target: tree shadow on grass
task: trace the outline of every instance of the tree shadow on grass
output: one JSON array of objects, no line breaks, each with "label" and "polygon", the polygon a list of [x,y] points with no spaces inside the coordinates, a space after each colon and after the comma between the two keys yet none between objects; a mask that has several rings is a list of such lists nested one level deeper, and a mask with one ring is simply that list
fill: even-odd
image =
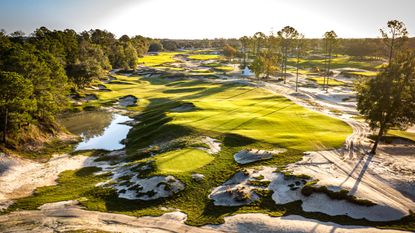
[{"label": "tree shadow on grass", "polygon": [[230,133],[226,133],[225,135],[224,133],[224,138],[223,140],[224,146],[229,147],[237,147],[246,146],[254,143],[257,142],[257,141],[251,138],[247,137],[237,134]]},{"label": "tree shadow on grass", "polygon": [[156,98],[154,99],[150,99],[150,103],[142,113],[135,117],[140,123],[133,127],[130,131],[127,136],[126,150],[130,160],[135,160],[140,159],[140,155],[136,151],[152,145],[156,142],[163,142],[173,140],[194,133],[194,130],[189,127],[173,124],[168,124],[174,119],[165,114],[173,109],[183,105],[183,102],[165,98]]},{"label": "tree shadow on grass", "polygon": [[168,94],[169,94],[186,93],[200,91],[207,89],[204,87],[192,87],[190,88],[185,88],[169,89],[162,92]]}]

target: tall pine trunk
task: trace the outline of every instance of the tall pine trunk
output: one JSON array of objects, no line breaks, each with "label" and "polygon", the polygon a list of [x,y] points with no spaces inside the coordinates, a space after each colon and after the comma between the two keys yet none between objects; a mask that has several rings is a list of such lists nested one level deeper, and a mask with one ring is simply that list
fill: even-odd
[{"label": "tall pine trunk", "polygon": [[3,131],[3,143],[6,144],[7,144],[7,133],[8,117],[8,109],[6,106],[5,111],[5,117]]},{"label": "tall pine trunk", "polygon": [[370,152],[370,154],[374,154],[372,155],[376,154],[376,151],[379,143],[383,135],[384,131],[384,127],[382,125],[381,128],[380,128],[377,136],[375,140],[375,142]]}]

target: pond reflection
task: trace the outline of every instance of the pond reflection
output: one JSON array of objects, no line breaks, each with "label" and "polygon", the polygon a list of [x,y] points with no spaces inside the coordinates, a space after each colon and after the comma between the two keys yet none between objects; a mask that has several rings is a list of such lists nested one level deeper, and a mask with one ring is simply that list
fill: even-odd
[{"label": "pond reflection", "polygon": [[131,127],[121,123],[128,121],[133,119],[126,116],[105,112],[81,112],[83,113],[72,114],[61,119],[62,124],[72,133],[82,136],[82,142],[76,146],[75,150],[103,149],[106,150],[116,150],[124,148],[124,145],[119,142],[124,139],[125,139]]}]

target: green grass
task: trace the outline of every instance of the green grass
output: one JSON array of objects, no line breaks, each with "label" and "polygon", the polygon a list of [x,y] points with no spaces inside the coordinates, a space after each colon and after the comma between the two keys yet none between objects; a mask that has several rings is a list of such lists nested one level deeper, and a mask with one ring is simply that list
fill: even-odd
[{"label": "green grass", "polygon": [[149,79],[133,77],[116,77],[120,80],[130,82],[136,85],[107,84],[112,92],[101,92],[97,94],[101,103],[114,102],[120,97],[131,94],[139,98],[138,105],[129,109],[134,110],[142,110],[148,107],[154,99],[164,100],[155,106],[163,107],[163,104],[178,101],[192,102],[197,107],[198,111],[184,112],[171,112],[167,109],[164,114],[166,118],[172,118],[168,125],[179,126],[201,131],[220,133],[220,134],[229,133],[241,135],[256,140],[278,145],[282,147],[304,150],[313,150],[321,148],[332,148],[341,146],[345,137],[352,132],[350,127],[340,121],[308,110],[293,103],[284,97],[275,95],[264,90],[251,87],[241,86],[237,84],[223,84],[206,82],[199,80],[186,80],[170,82],[160,78],[153,78]]},{"label": "green grass", "polygon": [[[363,69],[372,70],[376,70],[378,65],[382,63],[378,61],[369,62],[367,61],[355,61],[348,56],[344,56],[340,55],[338,57],[334,57],[331,62],[331,66],[333,69],[342,68],[347,68],[347,67]],[[321,71],[322,70],[324,69],[325,65],[325,60],[323,59],[300,59],[300,61],[299,65],[304,68],[308,68],[319,67]],[[288,65],[295,66],[296,64],[296,58],[292,58],[288,59]]]},{"label": "green grass", "polygon": [[407,139],[408,139],[415,142],[415,133],[405,131],[397,130],[389,130],[388,133],[388,135],[399,137],[401,137]]},{"label": "green grass", "polygon": [[[341,81],[335,80],[337,79],[330,78],[329,81],[329,86],[340,86],[345,85],[345,83]],[[306,78],[308,79],[315,82],[320,85],[323,85],[324,83],[324,77],[308,77],[310,78]]]},{"label": "green grass", "polygon": [[209,67],[217,67],[222,66],[222,64],[217,62],[212,62],[208,63],[202,65],[204,66]]},{"label": "green grass", "polygon": [[181,53],[178,52],[161,52],[157,55],[147,55],[143,57],[138,59],[139,64],[144,63],[144,65],[150,67],[159,66],[167,63],[178,62],[180,62],[172,58],[176,55]]},{"label": "green grass", "polygon": [[366,72],[348,72],[349,74],[365,77],[374,77],[378,75],[378,72],[368,71]]},{"label": "green grass", "polygon": [[234,70],[234,68],[230,66],[219,66],[215,67],[215,70],[226,72],[229,72]]},{"label": "green grass", "polygon": [[219,60],[223,57],[219,55],[207,54],[195,54],[197,55],[192,55],[188,56],[189,59],[198,60]]},{"label": "green grass", "polygon": [[155,156],[156,164],[158,172],[166,174],[172,174],[184,172],[192,171],[205,165],[211,162],[215,158],[204,151],[196,149],[187,148],[187,149],[178,150],[172,151]]},{"label": "green grass", "polygon": [[207,74],[213,74],[215,73],[208,69],[196,69],[191,71],[192,73]]}]

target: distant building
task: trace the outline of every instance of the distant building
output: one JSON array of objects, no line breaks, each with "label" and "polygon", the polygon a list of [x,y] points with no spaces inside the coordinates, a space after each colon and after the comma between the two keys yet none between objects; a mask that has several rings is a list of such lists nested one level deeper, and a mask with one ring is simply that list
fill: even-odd
[{"label": "distant building", "polygon": [[246,66],[245,67],[242,71],[242,75],[244,76],[248,76],[246,77],[251,76],[253,75],[253,74],[251,70]]}]

